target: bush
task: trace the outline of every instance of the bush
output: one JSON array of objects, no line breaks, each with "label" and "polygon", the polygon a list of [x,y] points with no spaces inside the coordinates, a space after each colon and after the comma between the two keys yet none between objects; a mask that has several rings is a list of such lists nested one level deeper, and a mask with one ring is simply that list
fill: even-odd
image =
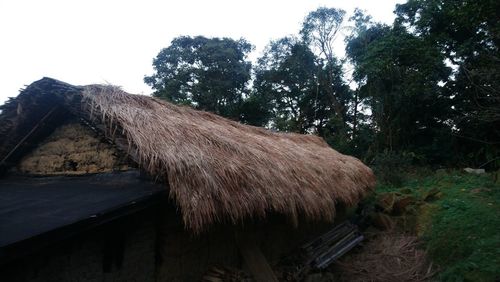
[{"label": "bush", "polygon": [[379,182],[383,184],[393,185],[397,187],[401,186],[405,179],[405,173],[410,167],[415,156],[411,153],[403,152],[387,151],[383,151],[385,152],[377,154],[373,161],[373,165],[375,173]]}]

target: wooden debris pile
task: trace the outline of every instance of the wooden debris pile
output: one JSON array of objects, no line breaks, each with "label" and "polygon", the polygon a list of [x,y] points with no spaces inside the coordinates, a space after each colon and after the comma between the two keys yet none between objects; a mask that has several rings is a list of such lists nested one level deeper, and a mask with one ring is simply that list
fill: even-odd
[{"label": "wooden debris pile", "polygon": [[303,245],[294,253],[284,258],[278,266],[278,275],[281,281],[303,281],[310,273],[324,270],[334,262],[361,242],[364,237],[355,225],[347,221],[336,226],[332,229],[320,236],[310,241]]},{"label": "wooden debris pile", "polygon": [[357,226],[347,221],[336,226],[327,232],[297,248],[294,252],[289,255],[284,257],[278,264],[272,267],[273,279],[264,278],[255,271],[261,268],[255,268],[256,263],[256,259],[262,262],[266,259],[262,257],[258,258],[248,259],[249,255],[242,254],[245,259],[248,273],[242,270],[226,267],[213,267],[204,274],[202,281],[212,282],[227,281],[303,281],[308,279],[312,275],[329,277],[333,276],[327,273],[326,268],[362,241],[364,237],[359,231]]},{"label": "wooden debris pile", "polygon": [[346,221],[314,240],[302,246],[302,250],[306,252],[306,257],[308,257],[306,264],[316,269],[324,269],[337,259],[346,253],[361,242],[364,238],[362,234],[359,231],[357,226],[347,221]]}]

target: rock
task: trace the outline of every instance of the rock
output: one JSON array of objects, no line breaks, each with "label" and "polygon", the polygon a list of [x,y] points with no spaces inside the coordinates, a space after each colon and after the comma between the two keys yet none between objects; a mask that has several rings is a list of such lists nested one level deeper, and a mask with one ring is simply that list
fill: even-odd
[{"label": "rock", "polygon": [[478,169],[468,168],[464,168],[464,171],[468,173],[475,174],[483,174],[485,173],[485,169]]}]

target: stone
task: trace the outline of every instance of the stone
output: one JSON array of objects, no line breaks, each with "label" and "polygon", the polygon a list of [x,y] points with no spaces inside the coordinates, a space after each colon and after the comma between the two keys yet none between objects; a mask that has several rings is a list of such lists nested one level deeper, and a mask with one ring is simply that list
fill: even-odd
[{"label": "stone", "polygon": [[485,169],[478,169],[468,168],[464,168],[464,171],[468,173],[475,174],[483,174],[485,173]]}]

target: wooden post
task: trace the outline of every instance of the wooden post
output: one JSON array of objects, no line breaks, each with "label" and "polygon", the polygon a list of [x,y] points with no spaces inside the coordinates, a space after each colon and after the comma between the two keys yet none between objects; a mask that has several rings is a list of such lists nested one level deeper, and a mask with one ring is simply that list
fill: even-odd
[{"label": "wooden post", "polygon": [[268,262],[255,241],[254,237],[250,234],[241,232],[238,232],[237,237],[237,242],[239,250],[243,258],[244,262],[250,273],[257,282],[279,282]]}]

